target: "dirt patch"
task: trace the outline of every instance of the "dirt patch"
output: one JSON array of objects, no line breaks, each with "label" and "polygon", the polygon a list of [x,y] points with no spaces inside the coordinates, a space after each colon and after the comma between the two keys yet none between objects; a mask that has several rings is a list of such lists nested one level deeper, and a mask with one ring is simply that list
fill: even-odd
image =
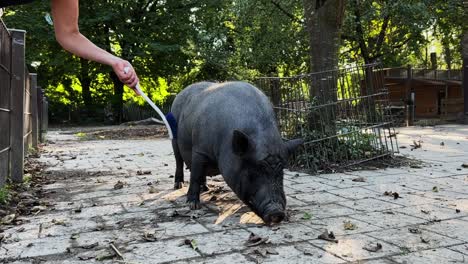
[{"label": "dirt patch", "polygon": [[[112,127],[92,128],[84,129],[75,131],[72,133],[81,140],[115,140],[138,139],[147,139],[164,138],[168,136],[167,130],[164,126],[156,125],[152,125],[148,126],[138,126],[130,127],[116,126]],[[71,134],[70,132],[65,134]]]},{"label": "dirt patch", "polygon": [[2,231],[2,226],[11,225],[18,225],[22,223],[20,216],[30,215],[45,210],[48,205],[42,199],[44,195],[43,194],[42,186],[49,183],[48,179],[44,177],[42,171],[46,168],[44,164],[38,162],[32,158],[28,158],[25,160],[24,181],[22,184],[9,184],[2,189],[2,199],[0,202],[0,234]]},{"label": "dirt patch", "polygon": [[312,175],[317,174],[341,173],[346,172],[368,170],[377,170],[391,168],[399,168],[406,167],[411,168],[420,169],[427,165],[422,161],[414,159],[399,155],[395,155],[393,156],[388,156],[364,162],[360,162],[358,163],[345,166],[338,164],[331,164],[327,169],[316,171],[318,172],[305,170],[304,168],[298,167],[293,167],[290,169],[297,171],[304,172]]}]

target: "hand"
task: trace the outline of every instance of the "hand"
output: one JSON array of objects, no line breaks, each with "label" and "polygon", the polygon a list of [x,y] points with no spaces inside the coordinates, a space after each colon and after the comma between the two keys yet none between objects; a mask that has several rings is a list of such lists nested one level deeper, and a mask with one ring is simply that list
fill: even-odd
[{"label": "hand", "polygon": [[[131,64],[127,61],[120,59],[111,65],[114,71],[118,77],[120,81],[126,85],[134,90],[138,94],[137,90],[135,88],[139,81],[138,77]],[[126,67],[129,70],[125,70]]]}]

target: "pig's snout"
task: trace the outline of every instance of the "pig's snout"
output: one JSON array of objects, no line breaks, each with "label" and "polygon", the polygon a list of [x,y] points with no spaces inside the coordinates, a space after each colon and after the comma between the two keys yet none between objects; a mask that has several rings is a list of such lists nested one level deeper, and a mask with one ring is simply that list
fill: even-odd
[{"label": "pig's snout", "polygon": [[269,204],[264,212],[264,215],[263,220],[268,224],[275,224],[279,223],[284,220],[285,216],[284,208],[282,205],[278,204]]},{"label": "pig's snout", "polygon": [[266,215],[264,221],[268,224],[277,224],[284,220],[285,216],[285,213],[281,211],[275,211],[277,212],[273,212]]}]

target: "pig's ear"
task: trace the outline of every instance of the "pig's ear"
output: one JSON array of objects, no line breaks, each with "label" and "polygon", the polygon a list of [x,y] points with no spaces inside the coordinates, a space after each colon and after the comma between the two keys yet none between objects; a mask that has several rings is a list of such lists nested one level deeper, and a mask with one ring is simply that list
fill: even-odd
[{"label": "pig's ear", "polygon": [[250,141],[248,135],[238,130],[234,130],[233,134],[232,145],[233,150],[234,154],[239,155],[237,156],[242,156],[246,154],[249,148]]},{"label": "pig's ear", "polygon": [[285,141],[285,145],[288,153],[288,155],[292,155],[297,149],[298,147],[304,143],[304,140],[302,139],[292,139],[294,140]]}]

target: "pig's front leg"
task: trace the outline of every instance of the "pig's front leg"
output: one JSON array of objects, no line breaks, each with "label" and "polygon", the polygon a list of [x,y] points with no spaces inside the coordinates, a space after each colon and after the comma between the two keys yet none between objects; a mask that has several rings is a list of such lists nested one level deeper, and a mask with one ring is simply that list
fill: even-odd
[{"label": "pig's front leg", "polygon": [[192,160],[190,178],[190,182],[188,191],[187,196],[187,202],[191,210],[196,210],[201,208],[200,201],[200,187],[204,180],[205,176],[205,170],[208,163],[208,160],[202,155],[194,152],[192,155]]}]

